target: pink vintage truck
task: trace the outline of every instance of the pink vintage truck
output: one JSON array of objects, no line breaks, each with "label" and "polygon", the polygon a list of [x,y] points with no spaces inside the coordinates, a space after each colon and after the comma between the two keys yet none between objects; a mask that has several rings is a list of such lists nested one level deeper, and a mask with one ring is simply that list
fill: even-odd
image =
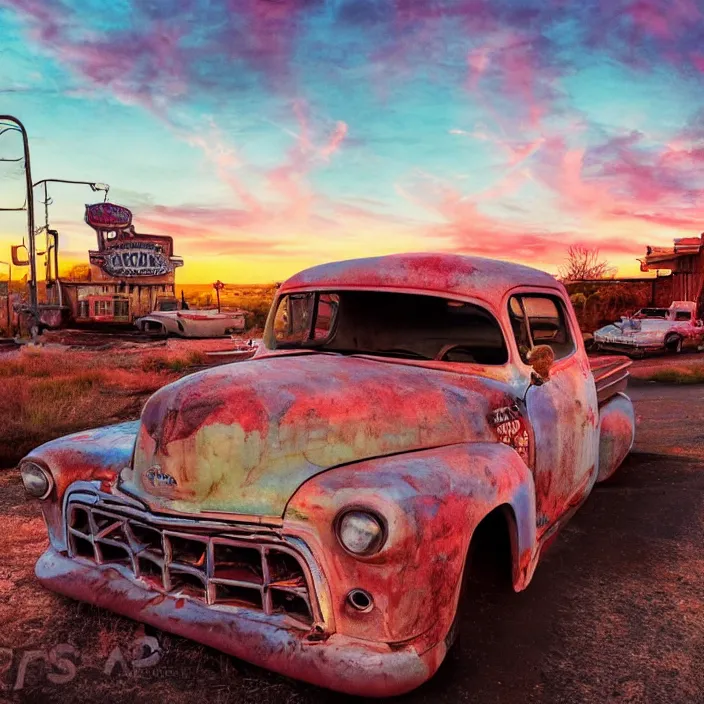
[{"label": "pink vintage truck", "polygon": [[27,492],[39,500],[49,534],[49,547],[37,563],[36,575],[47,588],[201,642],[280,673],[347,693],[375,696],[400,694],[422,684],[438,669],[454,639],[463,575],[473,569],[478,528],[489,525],[507,531],[506,562],[514,590],[526,588],[546,545],[588,496],[595,484],[610,477],[628,453],[634,440],[634,408],[625,393],[628,359],[603,356],[592,370],[566,292],[550,275],[523,266],[462,256],[413,254],[339,262],[306,270],[281,285],[269,315],[264,343],[253,359],[196,373],[160,389],[146,403],[140,420],[72,435],[43,445],[25,458],[20,467]]}]

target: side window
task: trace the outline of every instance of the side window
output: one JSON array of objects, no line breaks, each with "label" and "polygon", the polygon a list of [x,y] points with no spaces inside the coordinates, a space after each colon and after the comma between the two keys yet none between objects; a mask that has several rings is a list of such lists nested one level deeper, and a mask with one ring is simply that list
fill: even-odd
[{"label": "side window", "polygon": [[509,300],[509,315],[515,340],[517,345],[520,356],[523,362],[527,363],[527,356],[532,346],[532,342],[523,303],[521,298],[514,296]]},{"label": "side window", "polygon": [[675,316],[675,320],[678,321],[689,321],[691,318],[691,313],[688,311],[677,311]]},{"label": "side window", "polygon": [[536,295],[513,296],[509,303],[509,314],[521,357],[525,363],[530,348],[539,345],[547,345],[551,347],[557,360],[568,356],[574,352],[575,346],[570,333],[563,305],[556,297]]},{"label": "side window", "polygon": [[319,341],[326,340],[332,333],[339,303],[339,296],[335,294],[328,294],[324,293],[319,295],[316,309],[315,324],[315,329],[313,335],[313,339]]},{"label": "side window", "polygon": [[312,317],[312,307],[314,299],[314,293],[306,293],[304,294],[294,294],[283,296],[279,302],[274,321],[274,332],[276,341],[286,343],[300,343],[309,339],[309,335]]},{"label": "side window", "polygon": [[338,294],[314,293],[284,295],[279,302],[274,320],[273,330],[276,341],[285,344],[299,344],[311,341],[321,342],[329,338],[333,330],[339,304]]}]

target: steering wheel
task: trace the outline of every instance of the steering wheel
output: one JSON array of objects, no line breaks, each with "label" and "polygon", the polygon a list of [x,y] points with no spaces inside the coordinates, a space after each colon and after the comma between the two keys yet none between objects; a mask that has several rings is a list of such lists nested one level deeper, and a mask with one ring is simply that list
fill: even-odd
[{"label": "steering wheel", "polygon": [[448,354],[454,350],[458,349],[467,351],[467,355],[468,359],[462,361],[471,362],[476,362],[471,347],[465,344],[460,344],[454,343],[443,346],[435,358],[436,361],[451,361],[447,359]]}]

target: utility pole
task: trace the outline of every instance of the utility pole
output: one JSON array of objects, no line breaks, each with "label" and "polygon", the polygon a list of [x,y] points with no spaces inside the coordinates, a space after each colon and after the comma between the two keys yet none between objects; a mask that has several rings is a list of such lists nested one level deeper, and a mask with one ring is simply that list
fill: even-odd
[{"label": "utility pole", "polygon": [[0,208],[5,211],[27,211],[27,228],[30,271],[29,294],[30,301],[29,306],[34,317],[38,322],[38,312],[36,262],[35,229],[33,192],[33,185],[31,175],[31,168],[29,147],[26,129],[19,119],[9,115],[0,115],[0,136],[6,132],[11,131],[19,132],[23,140],[23,158],[17,159],[6,159],[0,158],[0,162],[13,162],[24,161],[24,166],[26,186],[26,197],[25,206],[18,208]]},{"label": "utility pole", "polygon": [[12,288],[12,266],[11,262],[0,261],[0,265],[6,265],[8,268],[8,285],[6,301],[7,311],[7,331],[10,336],[12,332],[11,304]]},{"label": "utility pole", "polygon": [[[48,179],[43,179],[32,184],[33,189],[43,185],[44,199],[42,202],[44,206],[45,223],[43,228],[47,239],[47,281],[51,278],[58,281],[59,275],[58,270],[59,266],[58,251],[59,244],[58,237],[58,232],[49,228],[49,206],[54,201],[49,197],[48,190],[48,183],[54,183],[76,185],[85,185],[90,187],[93,192],[104,191],[106,200],[109,189],[109,185],[105,183],[50,178]],[[51,261],[49,239],[50,235],[53,240],[53,254],[54,266],[53,277],[50,276],[51,270]],[[59,286],[58,294],[59,296],[59,303],[61,303],[61,290]]]},{"label": "utility pole", "polygon": [[[30,155],[27,132],[20,120],[11,115],[0,115],[0,136],[7,132],[13,131],[21,134],[23,142],[23,157],[17,158],[0,158],[0,162],[19,162],[24,161],[25,185],[26,195],[25,204],[18,208],[0,208],[0,211],[27,211],[27,233],[30,274],[29,275],[29,312],[33,319],[30,325],[33,337],[39,326],[39,317],[37,287],[36,244],[36,236],[33,189],[41,184],[44,188],[45,224],[44,228],[48,243],[50,235],[53,239],[54,278],[58,280],[58,232],[49,229],[49,220],[48,207],[50,203],[47,186],[48,183],[59,183],[88,185],[94,191],[104,191],[107,197],[109,186],[105,184],[93,182],[58,179],[43,179],[36,183],[32,183]],[[47,273],[51,272],[51,263],[48,249]]]}]

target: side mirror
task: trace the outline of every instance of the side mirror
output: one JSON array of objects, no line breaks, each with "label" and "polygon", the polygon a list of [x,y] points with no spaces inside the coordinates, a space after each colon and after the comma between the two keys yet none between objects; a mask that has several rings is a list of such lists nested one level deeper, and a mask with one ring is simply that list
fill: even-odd
[{"label": "side mirror", "polygon": [[547,345],[537,345],[529,351],[527,358],[529,364],[533,370],[533,380],[537,385],[541,385],[550,379],[550,371],[555,359],[553,349]]}]

